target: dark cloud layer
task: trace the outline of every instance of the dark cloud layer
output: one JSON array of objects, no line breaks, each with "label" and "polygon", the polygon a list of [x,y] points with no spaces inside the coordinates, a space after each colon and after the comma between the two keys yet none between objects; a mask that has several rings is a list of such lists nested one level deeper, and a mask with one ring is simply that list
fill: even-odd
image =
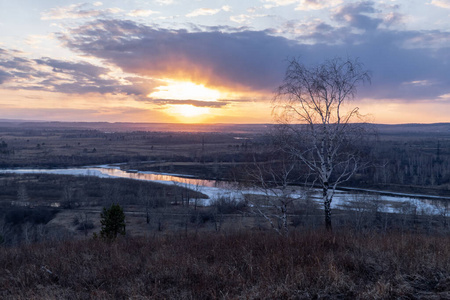
[{"label": "dark cloud layer", "polygon": [[[201,31],[171,30],[156,28],[124,20],[99,20],[74,29],[71,33],[60,37],[71,50],[98,57],[118,66],[128,72],[157,77],[182,78],[217,86],[242,87],[257,90],[273,91],[281,82],[286,65],[286,58],[298,57],[306,64],[319,63],[325,59],[340,56],[358,57],[373,74],[372,86],[362,88],[360,96],[379,98],[428,99],[450,92],[450,48],[450,33],[431,31],[399,31],[387,29],[393,22],[392,18],[382,18],[382,13],[374,8],[374,2],[367,1],[341,7],[332,17],[340,26],[323,23],[319,23],[306,34],[297,36],[296,40],[275,36],[269,31]],[[447,40],[447,48],[435,46]]]},{"label": "dark cloud layer", "polygon": [[188,100],[183,100],[163,99],[152,99],[148,101],[158,105],[190,105],[198,107],[220,108],[225,106],[229,103],[228,102],[222,101],[210,101]]},{"label": "dark cloud layer", "polygon": [[274,86],[274,82],[278,82],[282,76],[283,72],[281,60],[291,54],[297,46],[293,41],[280,37],[274,37],[265,32],[248,31],[229,33],[217,32],[189,32],[185,30],[178,30],[156,29],[129,21],[117,20],[101,20],[89,24],[72,31],[70,35],[66,35],[61,37],[71,49],[104,59],[121,67],[124,71],[157,77],[181,78],[216,86],[227,86],[240,85],[254,89],[263,89]]},{"label": "dark cloud layer", "polygon": [[[34,60],[21,57],[13,51],[7,51],[3,49],[2,56],[0,59],[0,84],[7,82],[11,82],[11,88],[21,89],[51,91],[72,94],[100,93],[124,94],[140,96],[145,96],[148,91],[151,90],[152,82],[141,78],[128,78],[127,80],[131,84],[124,84],[116,79],[104,79],[106,74],[110,72],[108,68],[96,66],[86,62],[75,62],[44,58]],[[13,83],[22,82],[22,84],[15,84]],[[27,84],[23,84],[24,79]]]},{"label": "dark cloud layer", "polygon": [[1,84],[6,81],[12,77],[11,74],[10,74],[7,72],[0,70],[0,84]]},{"label": "dark cloud layer", "polygon": [[58,60],[53,59],[49,58],[44,58],[40,59],[36,59],[35,62],[41,65],[46,65],[52,67],[54,72],[61,72],[59,73],[69,72],[78,76],[83,76],[87,78],[96,78],[103,74],[109,72],[110,70],[106,68],[95,66],[91,64],[83,62],[77,62],[77,63]]}]

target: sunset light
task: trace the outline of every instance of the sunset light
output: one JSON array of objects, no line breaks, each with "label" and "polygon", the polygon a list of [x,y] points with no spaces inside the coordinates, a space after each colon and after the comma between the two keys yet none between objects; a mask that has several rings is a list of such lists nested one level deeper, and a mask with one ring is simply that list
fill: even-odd
[{"label": "sunset light", "polygon": [[149,98],[160,99],[188,100],[212,101],[216,101],[221,98],[221,94],[219,91],[205,87],[204,85],[201,85],[190,82],[167,80],[167,84],[156,88],[156,91],[149,94],[148,96]]},{"label": "sunset light", "polygon": [[[176,118],[179,122],[188,123],[201,123],[211,114],[210,102],[216,102],[222,97],[222,93],[217,90],[212,89],[200,84],[196,84],[188,81],[184,81],[164,80],[167,84],[155,88],[155,91],[147,95],[150,98],[159,101],[165,106],[165,111],[168,116]],[[199,103],[197,106],[190,103],[185,103],[186,101]],[[202,106],[204,101],[206,107]]]},{"label": "sunset light", "polygon": [[[382,1],[346,1],[254,0],[225,3],[216,0],[208,1],[163,0],[151,1],[90,1],[78,2],[49,0],[45,1],[28,1],[25,7],[21,1],[0,4],[0,70],[0,119],[129,122],[191,122],[199,121],[215,123],[272,123],[273,98],[284,77],[288,61],[297,56],[306,67],[337,57],[357,57],[372,76],[371,83],[359,86],[353,105],[360,107],[362,114],[372,114],[371,121],[387,123],[448,122],[450,108],[449,57],[447,49],[450,45],[449,0],[417,2],[411,3],[405,0],[394,1],[396,5],[388,5]],[[17,15],[28,16],[25,21]]]},{"label": "sunset light", "polygon": [[203,122],[206,117],[207,119],[209,112],[210,114],[211,109],[206,107],[198,107],[191,105],[169,105],[167,111],[168,114],[175,117],[180,121],[186,123],[199,123]]}]

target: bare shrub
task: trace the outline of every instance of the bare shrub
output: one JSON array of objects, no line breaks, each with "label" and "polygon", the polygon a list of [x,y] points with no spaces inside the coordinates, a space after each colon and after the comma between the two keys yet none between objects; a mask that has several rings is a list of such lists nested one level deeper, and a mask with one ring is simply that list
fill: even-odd
[{"label": "bare shrub", "polygon": [[238,199],[235,197],[231,196],[227,195],[229,196],[221,196],[216,198],[211,201],[211,206],[215,207],[218,213],[221,214],[229,214],[242,212],[247,206],[246,200]]},{"label": "bare shrub", "polygon": [[200,224],[204,224],[208,222],[214,222],[216,221],[216,217],[214,212],[211,210],[207,210],[209,211],[192,211],[191,215],[190,216],[190,221],[191,223]]}]

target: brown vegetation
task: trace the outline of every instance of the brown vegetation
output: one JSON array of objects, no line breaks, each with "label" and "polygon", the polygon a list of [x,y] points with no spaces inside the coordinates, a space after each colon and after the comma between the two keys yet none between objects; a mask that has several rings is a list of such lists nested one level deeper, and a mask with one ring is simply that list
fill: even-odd
[{"label": "brown vegetation", "polygon": [[93,130],[63,129],[43,129],[39,127],[33,129],[11,128],[0,128],[0,168],[6,168],[19,167],[28,168],[32,167],[36,168],[84,166],[88,165],[127,162],[131,164],[144,161],[160,162],[164,161],[179,162],[220,162],[226,159],[230,162],[232,157],[239,157],[240,147],[246,144],[234,136],[248,137],[250,134],[220,133],[154,132],[137,131],[133,132],[105,132]]},{"label": "brown vegetation", "polygon": [[[99,178],[87,176],[77,176],[42,174],[27,174],[23,175],[9,174],[0,174],[0,244],[13,245],[49,240],[57,240],[79,238],[99,231],[100,223],[100,213],[103,207],[109,206],[113,203],[119,204],[125,208],[128,215],[127,222],[133,234],[144,234],[157,228],[162,230],[162,226],[168,229],[168,222],[177,224],[181,219],[186,221],[187,217],[194,208],[187,205],[183,206],[180,204],[187,204],[185,198],[194,197],[200,201],[206,196],[181,186],[165,185],[158,183],[116,178]],[[146,224],[145,212],[149,212]],[[181,216],[175,219],[172,215]]]},{"label": "brown vegetation", "polygon": [[186,236],[173,235],[150,238],[124,238],[112,243],[89,239],[81,241],[37,244],[15,248],[0,248],[0,298],[8,299],[217,299],[401,299],[448,299],[450,295],[450,236],[428,236],[417,234],[402,234],[394,232],[383,234],[373,232],[365,235],[357,235],[347,231],[335,232],[333,236],[320,230],[292,234],[287,239],[265,232],[247,232],[228,234],[209,234]]}]

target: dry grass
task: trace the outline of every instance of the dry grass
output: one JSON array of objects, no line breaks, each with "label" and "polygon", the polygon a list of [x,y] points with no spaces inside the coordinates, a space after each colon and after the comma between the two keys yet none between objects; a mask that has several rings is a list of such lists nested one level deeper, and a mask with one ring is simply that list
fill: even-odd
[{"label": "dry grass", "polygon": [[4,168],[21,167],[27,168],[32,167],[70,167],[100,164],[128,162],[132,165],[137,162],[146,161],[184,161],[221,162],[229,156],[234,156],[240,153],[238,148],[242,141],[233,139],[236,134],[211,133],[161,132],[130,131],[126,132],[105,132],[94,130],[88,130],[61,128],[45,129],[38,126],[31,130],[16,128],[5,128],[0,126],[0,144],[3,140],[7,145],[3,150],[0,146],[0,166]]},{"label": "dry grass", "polygon": [[207,234],[188,236],[162,236],[154,238],[124,238],[112,243],[106,243],[99,240],[70,241],[57,243],[47,243],[11,248],[0,248],[0,298],[5,299],[214,299],[424,299],[450,299],[450,236],[430,236],[400,233],[357,235],[347,232],[336,232],[332,235],[321,231],[315,231],[293,234],[287,239],[265,232],[247,232],[233,234]]}]

